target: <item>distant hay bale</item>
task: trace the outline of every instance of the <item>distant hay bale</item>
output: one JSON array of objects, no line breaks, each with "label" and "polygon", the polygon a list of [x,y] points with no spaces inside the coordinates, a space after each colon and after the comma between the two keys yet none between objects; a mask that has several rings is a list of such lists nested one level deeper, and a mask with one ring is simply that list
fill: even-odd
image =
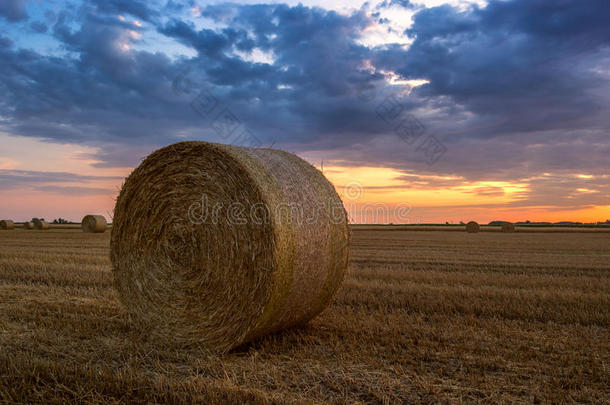
[{"label": "distant hay bale", "polygon": [[15,227],[15,225],[13,221],[11,220],[1,220],[0,223],[0,229],[5,230],[13,230]]},{"label": "distant hay bale", "polygon": [[34,225],[33,222],[27,221],[23,223],[23,228],[27,230],[31,230],[34,229]]},{"label": "distant hay bale", "polygon": [[37,220],[33,221],[34,229],[39,230],[47,230],[50,228],[50,224],[45,221]]},{"label": "distant hay bale", "polygon": [[473,221],[470,222],[466,224],[466,231],[469,233],[478,233],[480,230],[480,226],[477,222]]},{"label": "distant hay bale", "polygon": [[503,222],[502,225],[502,229],[501,227],[502,232],[507,233],[514,233],[515,231],[515,226],[513,223],[507,222]]},{"label": "distant hay bale", "polygon": [[145,159],[126,179],[116,203],[111,234],[111,257],[115,282],[121,300],[134,320],[148,332],[162,339],[200,345],[214,351],[223,352],[263,335],[306,322],[316,316],[328,305],[344,278],[348,264],[349,231],[346,212],[334,188],[318,170],[295,155],[273,149],[256,149],[200,142],[182,142],[157,150]]},{"label": "distant hay bale", "polygon": [[83,232],[90,233],[104,233],[107,227],[107,223],[105,217],[101,215],[86,215],[82,220],[81,225]]}]

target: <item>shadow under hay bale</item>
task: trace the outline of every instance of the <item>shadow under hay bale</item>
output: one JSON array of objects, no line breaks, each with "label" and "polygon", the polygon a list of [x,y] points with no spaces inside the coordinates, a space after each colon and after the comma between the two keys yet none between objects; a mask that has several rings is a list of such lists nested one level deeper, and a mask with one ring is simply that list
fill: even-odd
[{"label": "shadow under hay bale", "polygon": [[11,220],[1,220],[0,223],[0,229],[5,230],[13,230],[15,227],[15,225],[13,221]]},{"label": "shadow under hay bale", "polygon": [[470,222],[466,224],[466,231],[469,233],[478,233],[480,230],[480,226],[477,222],[473,221]]},{"label": "shadow under hay bale", "polygon": [[104,233],[107,228],[107,222],[104,216],[100,215],[87,215],[82,219],[81,226],[83,232],[88,233]]},{"label": "shadow under hay bale", "polygon": [[201,345],[213,351],[224,352],[263,335],[306,322],[318,314],[328,305],[347,272],[349,236],[346,212],[334,188],[318,170],[297,156],[279,150],[247,148],[201,142],[182,142],[155,151],[126,179],[116,203],[111,234],[111,257],[115,282],[121,300],[134,319],[147,331],[166,339]]},{"label": "shadow under hay bale", "polygon": [[50,228],[50,224],[48,222],[40,220],[35,220],[33,223],[33,225],[34,229],[39,230],[47,230]]}]

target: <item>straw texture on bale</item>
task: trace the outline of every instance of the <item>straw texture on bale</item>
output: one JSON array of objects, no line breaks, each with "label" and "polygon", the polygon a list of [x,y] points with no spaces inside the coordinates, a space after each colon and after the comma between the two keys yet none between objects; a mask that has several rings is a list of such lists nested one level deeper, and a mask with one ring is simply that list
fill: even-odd
[{"label": "straw texture on bale", "polygon": [[503,222],[502,225],[502,232],[507,233],[514,233],[515,231],[515,226],[513,223],[507,222]]},{"label": "straw texture on bale", "polygon": [[13,221],[11,220],[1,220],[0,223],[0,229],[5,230],[13,230],[15,227],[15,225]]},{"label": "straw texture on bale", "polygon": [[121,300],[134,320],[153,335],[186,343],[201,345],[213,351],[224,352],[263,335],[307,322],[321,312],[328,305],[347,272],[349,236],[346,212],[334,188],[318,170],[295,155],[277,150],[248,148],[200,142],[182,142],[155,151],[140,164],[125,181],[116,203],[111,234],[111,257],[115,282]]},{"label": "straw texture on bale", "polygon": [[473,221],[470,222],[466,224],[466,231],[469,233],[478,233],[480,230],[480,226],[477,222]]},{"label": "straw texture on bale", "polygon": [[31,230],[34,229],[34,225],[33,222],[27,221],[23,223],[23,228],[27,230]]},{"label": "straw texture on bale", "polygon": [[33,224],[35,229],[40,230],[46,230],[50,228],[50,224],[48,222],[39,220],[35,220]]},{"label": "straw texture on bale", "polygon": [[107,227],[107,223],[105,217],[101,215],[86,215],[82,220],[81,225],[83,232],[90,233],[104,233]]}]

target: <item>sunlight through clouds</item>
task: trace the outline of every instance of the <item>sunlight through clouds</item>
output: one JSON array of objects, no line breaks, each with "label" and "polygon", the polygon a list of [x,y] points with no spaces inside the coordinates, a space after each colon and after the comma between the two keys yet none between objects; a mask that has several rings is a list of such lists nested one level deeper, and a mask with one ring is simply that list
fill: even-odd
[{"label": "sunlight through clouds", "polygon": [[[488,210],[506,215],[542,216],[605,215],[599,208],[610,205],[608,122],[607,108],[610,91],[606,3],[591,0],[586,7],[571,1],[542,8],[526,0],[494,1],[426,0],[342,1],[214,1],[86,2],[78,0],[68,6],[63,1],[27,2],[24,12],[4,18],[0,7],[0,87],[4,96],[0,101],[0,169],[29,172],[78,173],[91,176],[123,175],[153,149],[181,140],[223,141],[210,123],[225,109],[262,144],[294,152],[314,162],[327,161],[324,171],[339,189],[352,182],[362,183],[364,201],[397,204],[405,201],[420,210],[419,218],[438,218],[451,206],[456,218],[470,210],[484,217]],[[49,181],[47,192],[84,194],[115,186],[107,179],[82,191]],[[193,106],[205,98],[218,109],[207,115]],[[442,159],[430,160],[431,146],[443,151]],[[36,150],[50,151],[37,159]]]}]

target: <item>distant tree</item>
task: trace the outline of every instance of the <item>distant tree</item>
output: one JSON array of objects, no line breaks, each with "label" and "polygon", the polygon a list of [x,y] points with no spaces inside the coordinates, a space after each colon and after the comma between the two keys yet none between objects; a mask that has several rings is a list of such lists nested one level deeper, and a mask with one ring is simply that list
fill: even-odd
[{"label": "distant tree", "polygon": [[462,221],[460,221],[460,225],[464,225],[466,224]]},{"label": "distant tree", "polygon": [[67,224],[70,222],[62,218],[56,218],[58,219],[54,219],[52,223],[55,224]]},{"label": "distant tree", "polygon": [[37,218],[35,217],[31,219],[31,222],[42,221],[44,221],[44,218]]}]

